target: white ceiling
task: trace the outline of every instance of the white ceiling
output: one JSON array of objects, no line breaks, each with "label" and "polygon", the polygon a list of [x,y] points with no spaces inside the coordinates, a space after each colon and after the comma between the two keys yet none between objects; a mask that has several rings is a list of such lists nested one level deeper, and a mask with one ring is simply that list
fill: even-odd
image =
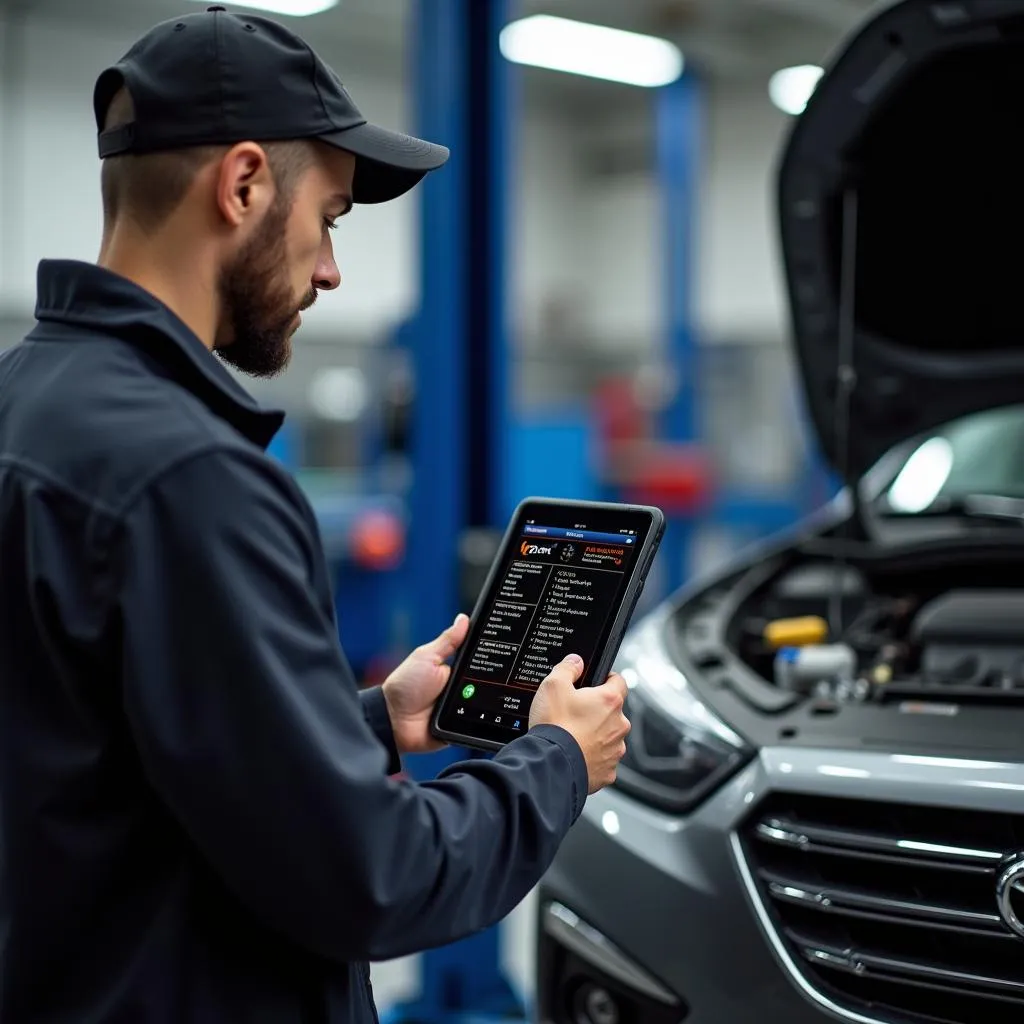
[{"label": "white ceiling", "polygon": [[[844,34],[875,5],[876,0],[518,0],[521,13],[547,12],[665,36],[679,43],[691,66],[722,83],[763,81],[780,66],[821,61]],[[359,63],[369,62],[389,70],[402,68],[410,9],[418,0],[341,0],[339,6],[318,16],[294,20],[295,27],[315,46],[326,45]],[[141,33],[152,24],[198,7],[188,0],[0,0],[0,10],[24,9],[36,17],[100,26],[116,24],[121,32]],[[527,68],[524,72],[527,101],[580,107],[580,112],[645,102],[639,90]]]}]

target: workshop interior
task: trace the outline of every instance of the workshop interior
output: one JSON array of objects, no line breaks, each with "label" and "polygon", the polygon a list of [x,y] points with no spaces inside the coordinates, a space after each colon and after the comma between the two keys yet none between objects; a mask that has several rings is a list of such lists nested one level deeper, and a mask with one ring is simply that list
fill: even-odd
[{"label": "workshop interior", "polygon": [[[1010,1024],[1024,1015],[1024,336],[1019,304],[1024,263],[1024,0],[251,0],[224,6],[285,21],[333,65],[367,117],[450,147],[449,163],[396,203],[356,208],[333,237],[343,286],[307,312],[286,373],[242,385],[288,417],[271,448],[312,501],[331,566],[341,641],[363,687],[379,684],[410,650],[474,608],[511,516],[526,496],[656,506],[666,530],[614,667],[627,679],[631,734],[615,785],[591,797],[540,887],[501,925],[453,945],[371,968],[382,1024],[529,1021],[545,1024]],[[0,0],[0,348],[31,329],[38,260],[55,256],[95,261],[102,230],[91,98],[93,78],[149,26],[193,9],[197,0]],[[409,778],[430,779],[454,760],[488,755],[451,747],[404,759]]]}]

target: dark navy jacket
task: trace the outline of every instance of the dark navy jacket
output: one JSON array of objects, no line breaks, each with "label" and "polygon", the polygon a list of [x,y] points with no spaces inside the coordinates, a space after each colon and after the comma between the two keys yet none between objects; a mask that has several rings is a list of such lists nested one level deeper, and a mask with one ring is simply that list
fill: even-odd
[{"label": "dark navy jacket", "polygon": [[264,452],[282,417],[260,409],[214,356],[167,308],[136,286],[91,264],[44,262],[39,269],[38,327],[0,358],[0,1020],[5,1024],[282,1024],[373,1021],[367,961],[403,955],[459,938],[499,920],[536,884],[586,799],[586,768],[576,741],[558,727],[538,727],[494,757],[454,766],[436,781],[420,785],[389,777],[399,766],[380,690],[359,693],[339,644],[328,574],[311,508],[289,475]]}]

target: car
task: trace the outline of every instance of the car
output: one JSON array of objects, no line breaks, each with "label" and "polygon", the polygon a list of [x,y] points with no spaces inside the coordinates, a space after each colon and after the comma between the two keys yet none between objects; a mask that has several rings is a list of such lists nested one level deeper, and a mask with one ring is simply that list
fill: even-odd
[{"label": "car", "polygon": [[535,1013],[542,1024],[939,1024],[1006,1024],[1024,1019],[1024,146],[1024,3],[1019,0],[905,0],[876,8],[833,54],[804,112],[794,120],[777,168],[779,229],[793,340],[811,426],[842,487],[834,500],[794,528],[742,552],[710,577],[695,579],[635,624],[619,654],[632,730],[616,783],[591,798],[537,891]]}]

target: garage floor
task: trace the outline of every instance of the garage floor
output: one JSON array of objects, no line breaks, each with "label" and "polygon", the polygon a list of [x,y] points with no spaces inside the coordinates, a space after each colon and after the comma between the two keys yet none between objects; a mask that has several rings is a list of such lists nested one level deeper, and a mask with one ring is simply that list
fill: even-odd
[{"label": "garage floor", "polygon": [[[531,893],[502,926],[504,966],[510,981],[529,999],[532,995],[533,951],[533,934],[536,893]],[[418,988],[418,958],[410,957],[373,965],[371,971],[375,997],[379,1010],[385,1010],[395,1003],[415,996]]]}]

